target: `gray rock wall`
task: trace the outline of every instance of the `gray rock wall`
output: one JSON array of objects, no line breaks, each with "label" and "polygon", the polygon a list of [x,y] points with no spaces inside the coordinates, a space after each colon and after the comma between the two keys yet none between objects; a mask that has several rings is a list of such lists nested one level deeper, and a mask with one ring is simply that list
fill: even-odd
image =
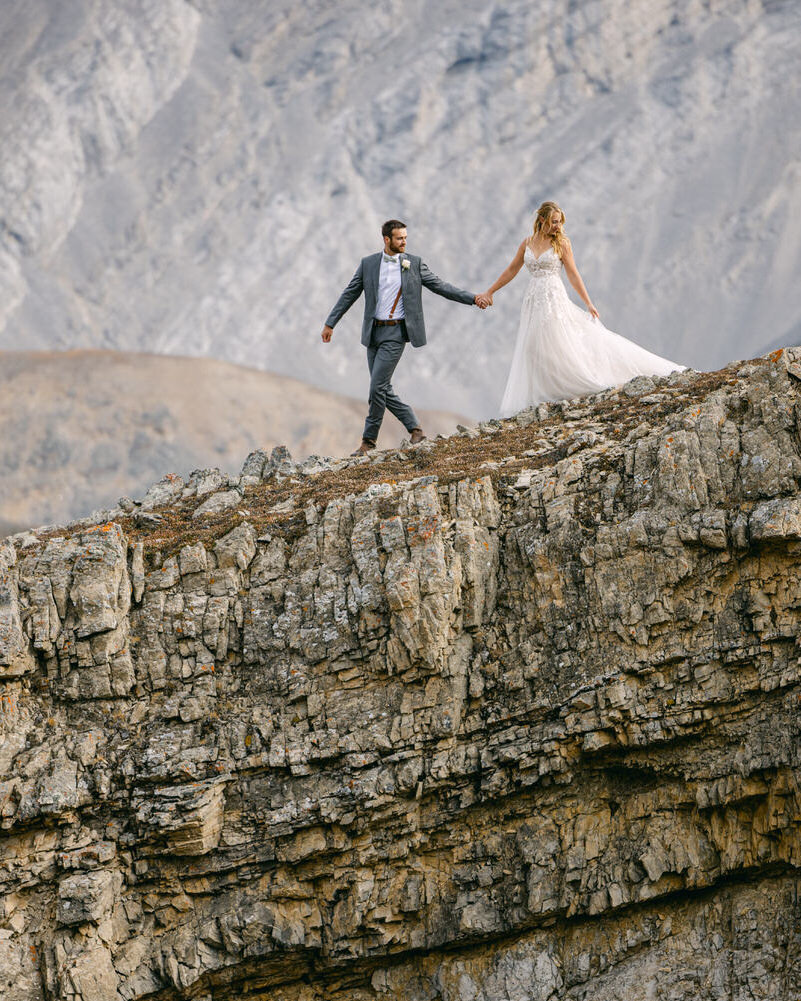
[{"label": "gray rock wall", "polygon": [[522,1001],[768,998],[795,1001],[801,988],[799,793],[801,454],[797,357],[787,351],[716,374],[643,379],[593,399],[549,406],[399,455],[384,453],[309,475],[284,457],[248,460],[241,485],[247,510],[192,518],[194,510],[232,487],[211,477],[191,489],[165,481],[142,502],[138,529],[131,516],[53,537],[8,539],[0,549],[0,907],[0,986],[11,1001],[208,998],[359,1001]]},{"label": "gray rock wall", "polygon": [[[502,271],[529,230],[532,212],[545,197],[562,201],[580,269],[607,326],[678,362],[707,368],[798,340],[801,315],[795,284],[801,261],[799,186],[801,25],[795,0],[601,0],[589,4],[555,0],[441,0],[436,5],[274,0],[70,0],[5,0],[0,11],[0,140],[0,349],[94,348],[206,356],[267,369],[361,398],[365,370],[355,309],[325,350],[318,340],[322,322],[362,256],[380,248],[379,227],[390,216],[409,222],[409,252],[420,253],[435,272],[463,288],[481,292]],[[511,355],[524,285],[520,277],[486,314],[427,296],[430,346],[413,356],[418,403],[479,417],[496,413]]]}]

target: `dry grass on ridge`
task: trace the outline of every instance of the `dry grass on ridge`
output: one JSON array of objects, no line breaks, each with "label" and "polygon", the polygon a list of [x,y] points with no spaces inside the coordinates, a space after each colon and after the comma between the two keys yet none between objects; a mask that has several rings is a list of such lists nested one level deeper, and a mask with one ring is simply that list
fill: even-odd
[{"label": "dry grass on ridge", "polygon": [[[495,485],[516,475],[522,469],[535,469],[554,464],[567,454],[568,434],[580,422],[608,423],[608,434],[619,439],[645,420],[652,424],[701,400],[723,385],[736,383],[733,366],[716,372],[699,373],[689,385],[661,386],[658,391],[669,398],[657,403],[645,404],[637,397],[629,398],[623,394],[588,405],[574,404],[569,415],[558,413],[524,427],[509,424],[492,433],[487,431],[474,438],[458,435],[436,440],[427,448],[411,448],[402,453],[388,452],[383,462],[368,461],[306,477],[290,477],[277,482],[270,480],[245,490],[241,506],[203,519],[201,524],[191,518],[198,502],[193,498],[158,510],[163,522],[152,526],[138,525],[132,515],[119,521],[130,542],[142,540],[150,563],[158,552],[162,558],[177,552],[184,545],[200,541],[208,545],[245,520],[260,534],[267,532],[294,538],[306,526],[304,510],[311,501],[319,508],[335,498],[361,493],[372,483],[399,483],[432,474],[443,485],[469,476],[490,475]],[[272,509],[291,499],[293,506],[291,511],[277,512]],[[524,456],[525,451],[540,450],[536,456]]]}]

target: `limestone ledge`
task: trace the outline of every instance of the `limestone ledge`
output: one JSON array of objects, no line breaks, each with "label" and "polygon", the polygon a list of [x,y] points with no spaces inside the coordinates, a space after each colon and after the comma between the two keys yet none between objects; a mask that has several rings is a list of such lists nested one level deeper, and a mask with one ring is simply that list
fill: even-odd
[{"label": "limestone ledge", "polygon": [[[188,542],[173,555],[146,560],[145,539],[128,538],[115,521],[0,542],[0,989],[9,1001],[251,997],[476,1001],[577,998],[729,998],[738,994],[795,1001],[801,981],[799,749],[801,563],[801,444],[796,352],[786,350],[737,368],[710,393],[692,372],[526,413],[479,433],[542,425],[542,447],[532,451],[529,469],[478,469],[450,482],[431,474],[308,505],[300,532],[257,532],[244,515],[212,543]],[[187,496],[200,505],[279,475],[325,476],[331,464],[299,470],[281,453],[251,456],[238,483],[202,470],[189,485],[171,476],[127,509],[147,519]],[[622,436],[614,418],[616,402],[637,401],[643,420]],[[539,464],[558,441],[564,458]]]}]

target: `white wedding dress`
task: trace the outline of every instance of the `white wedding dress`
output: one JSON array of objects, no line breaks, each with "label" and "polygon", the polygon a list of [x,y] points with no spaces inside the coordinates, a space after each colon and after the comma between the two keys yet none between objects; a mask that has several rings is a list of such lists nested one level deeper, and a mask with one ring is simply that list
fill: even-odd
[{"label": "white wedding dress", "polygon": [[540,402],[562,400],[593,393],[621,384],[638,375],[664,375],[684,367],[650,352],[604,327],[602,323],[570,300],[560,275],[562,262],[551,246],[537,258],[527,245],[524,252],[524,262],[531,276],[522,304],[519,328],[510,371],[500,410],[504,418]]}]

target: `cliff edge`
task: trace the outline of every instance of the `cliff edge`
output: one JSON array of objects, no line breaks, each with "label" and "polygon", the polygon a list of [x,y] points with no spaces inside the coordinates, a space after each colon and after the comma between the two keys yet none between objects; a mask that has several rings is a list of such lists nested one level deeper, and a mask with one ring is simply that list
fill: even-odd
[{"label": "cliff edge", "polygon": [[7,1001],[253,998],[274,1001],[524,1001],[766,998],[797,1001],[801,987],[799,748],[801,572],[801,350],[789,349],[714,373],[685,373],[535,410],[412,449],[339,462],[252,453],[238,479],[209,470],[162,480],[142,499],[97,520],[0,542],[0,990]]}]

